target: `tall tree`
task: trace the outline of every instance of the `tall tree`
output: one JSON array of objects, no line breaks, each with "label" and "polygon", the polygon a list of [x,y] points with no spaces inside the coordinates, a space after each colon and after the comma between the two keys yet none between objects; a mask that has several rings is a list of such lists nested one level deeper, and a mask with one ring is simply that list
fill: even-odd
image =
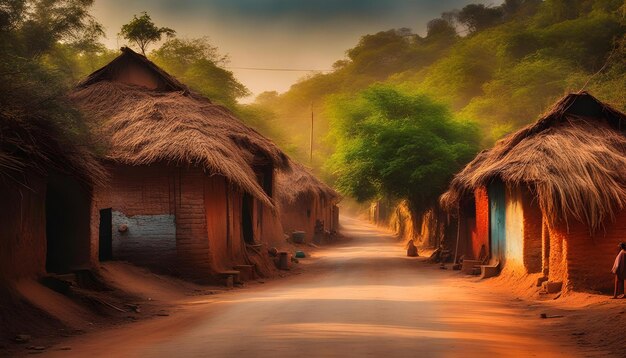
[{"label": "tall tree", "polygon": [[433,101],[425,95],[411,93],[389,85],[375,85],[355,96],[336,97],[332,106],[334,120],[332,138],[337,144],[337,149],[330,160],[328,167],[336,177],[336,186],[342,193],[363,201],[383,196],[399,199],[407,199],[415,210],[419,211],[433,204],[446,187],[452,175],[474,156],[478,148],[478,130],[472,123],[455,121],[448,108]]},{"label": "tall tree", "polygon": [[144,56],[148,47],[150,44],[161,40],[163,35],[167,37],[174,37],[175,33],[173,29],[165,27],[157,27],[150,17],[146,12],[142,12],[140,17],[134,16],[132,20],[127,24],[123,25],[120,32],[120,35],[137,46]]}]

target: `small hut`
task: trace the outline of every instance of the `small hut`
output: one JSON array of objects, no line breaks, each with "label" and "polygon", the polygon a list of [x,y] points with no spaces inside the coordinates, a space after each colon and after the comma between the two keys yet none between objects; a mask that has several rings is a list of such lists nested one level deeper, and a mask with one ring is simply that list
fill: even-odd
[{"label": "small hut", "polygon": [[476,258],[482,246],[497,261],[512,269],[521,269],[528,273],[543,273],[551,282],[564,282],[566,289],[581,290],[609,290],[612,286],[610,268],[617,251],[618,242],[623,241],[626,233],[626,140],[624,134],[626,115],[601,102],[586,92],[568,95],[556,103],[553,109],[536,122],[502,139],[492,149],[482,152],[453,179],[450,189],[440,199],[441,204],[453,213],[459,213],[462,230],[461,235],[466,243],[465,257]]},{"label": "small hut", "polygon": [[32,278],[50,273],[65,273],[90,266],[89,244],[91,189],[95,178],[102,178],[104,172],[93,157],[85,150],[63,139],[60,130],[47,119],[34,117],[22,118],[14,113],[4,112],[0,115],[0,199],[0,280],[10,280],[26,277]]},{"label": "small hut", "polygon": [[92,236],[94,258],[101,260],[125,260],[171,274],[181,274],[189,278],[209,279],[238,265],[247,265],[252,261],[247,248],[259,244],[281,230],[274,202],[274,173],[276,168],[288,168],[288,158],[272,142],[244,124],[229,111],[192,91],[146,58],[124,47],[121,55],[83,81],[70,96],[84,113],[94,135],[101,141],[103,162],[110,175],[110,187],[94,192]]},{"label": "small hut", "polygon": [[285,233],[290,234],[296,231],[305,231],[305,240],[312,241],[317,229],[332,233],[339,230],[339,210],[337,205],[339,198],[338,193],[314,176],[310,171],[300,164],[292,162],[290,172],[281,172],[278,176],[278,190],[280,198],[280,216]]}]

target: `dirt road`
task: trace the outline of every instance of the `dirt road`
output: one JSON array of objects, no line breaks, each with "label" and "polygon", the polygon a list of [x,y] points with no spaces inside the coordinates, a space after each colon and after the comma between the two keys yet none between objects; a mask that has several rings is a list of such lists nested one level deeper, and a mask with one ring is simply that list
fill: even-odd
[{"label": "dirt road", "polygon": [[318,253],[304,274],[211,298],[190,300],[181,312],[172,316],[136,323],[97,333],[76,337],[62,344],[72,348],[66,351],[49,350],[45,356],[74,357],[289,357],[302,356],[325,357],[400,357],[507,356],[576,357],[575,348],[554,320],[542,320],[509,297],[479,289],[475,279],[463,278],[456,272],[441,270],[418,259],[404,257],[402,248],[386,233],[362,222],[344,218],[345,234],[354,237],[349,242]]}]

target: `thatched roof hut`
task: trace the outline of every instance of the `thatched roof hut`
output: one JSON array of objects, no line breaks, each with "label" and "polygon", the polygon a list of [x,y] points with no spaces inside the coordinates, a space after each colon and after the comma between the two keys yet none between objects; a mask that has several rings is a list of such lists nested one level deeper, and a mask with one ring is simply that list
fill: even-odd
[{"label": "thatched roof hut", "polygon": [[[258,182],[253,166],[270,164],[276,168],[288,168],[287,156],[271,141],[244,124],[227,109],[195,93],[162,70],[146,58],[127,48],[122,48],[122,54],[108,65],[92,74],[69,96],[87,114],[94,133],[104,142],[106,159],[123,164],[139,166],[157,163],[167,163],[175,165],[202,167],[208,174],[221,174],[272,208],[272,202]],[[145,81],[145,86],[134,85],[138,81]],[[142,72],[147,72],[145,78],[137,78]],[[125,81],[126,76],[135,76],[132,80]],[[141,71],[130,72],[131,68],[139,68]]]},{"label": "thatched roof hut", "polygon": [[567,95],[556,103],[553,108],[534,123],[529,125],[497,142],[493,148],[482,152],[459,173],[453,179],[449,190],[440,197],[440,204],[450,210],[456,208],[463,199],[479,187],[486,186],[494,180],[500,180],[509,185],[526,184],[536,197],[543,213],[551,224],[571,218],[587,224],[591,230],[595,230],[608,218],[613,218],[615,214],[626,207],[626,138],[623,131],[626,126],[626,115],[601,102],[586,92]]},{"label": "thatched roof hut", "polygon": [[323,198],[329,201],[339,199],[340,195],[333,189],[320,180],[308,169],[301,164],[292,161],[290,166],[292,170],[285,172],[280,172],[277,177],[278,193],[282,202],[289,203],[294,203],[300,198]]},{"label": "thatched roof hut", "polygon": [[315,235],[327,232],[336,232],[339,227],[339,212],[336,204],[340,199],[339,194],[312,174],[310,170],[298,163],[292,162],[291,166],[292,170],[288,173],[282,172],[277,176],[277,191],[280,198],[280,215],[284,232],[291,233],[298,231],[303,231],[306,240],[316,240]]},{"label": "thatched roof hut", "polygon": [[63,135],[59,127],[50,120],[39,115],[17,111],[10,112],[6,107],[0,110],[0,199],[0,281],[28,277],[37,277],[50,272],[65,272],[72,268],[81,267],[89,261],[89,230],[89,206],[93,185],[102,184],[106,174],[95,158],[84,148],[73,143]]}]

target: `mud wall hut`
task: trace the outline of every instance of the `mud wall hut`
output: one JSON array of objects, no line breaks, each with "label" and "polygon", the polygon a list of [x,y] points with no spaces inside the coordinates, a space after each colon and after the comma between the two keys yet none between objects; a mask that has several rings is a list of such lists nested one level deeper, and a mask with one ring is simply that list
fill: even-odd
[{"label": "mud wall hut", "polygon": [[[501,260],[505,267],[522,269],[528,273],[542,272],[551,282],[563,282],[568,290],[609,290],[612,286],[611,266],[617,251],[618,242],[623,241],[626,230],[626,141],[624,134],[624,114],[599,101],[587,92],[567,95],[538,121],[502,139],[492,149],[482,152],[453,179],[450,189],[440,199],[441,204],[452,212],[459,211],[461,217],[469,214],[459,209],[469,200],[474,200],[477,232],[484,226],[479,218],[485,219],[484,188],[487,189],[489,241],[489,251],[493,259]],[[477,246],[485,241],[485,234],[472,236],[473,255]]]},{"label": "mud wall hut", "polygon": [[60,130],[45,118],[29,118],[13,117],[4,112],[0,118],[0,213],[0,280],[11,280],[26,277],[34,278],[50,273],[63,273],[90,266],[89,243],[90,230],[89,221],[92,185],[105,174],[93,157],[85,150],[70,143],[62,137]]},{"label": "mud wall hut", "polygon": [[280,215],[284,231],[288,236],[295,231],[305,231],[305,240],[309,242],[313,241],[315,232],[316,222],[321,222],[324,231],[335,232],[339,230],[339,209],[337,205],[340,197],[335,191],[316,177],[307,169],[299,163],[291,162],[291,171],[278,173],[278,188],[280,199]]},{"label": "mud wall hut", "polygon": [[238,265],[252,264],[257,251],[250,252],[246,247],[260,244],[276,232],[282,232],[274,203],[274,170],[288,166],[287,157],[269,140],[245,125],[228,110],[195,93],[146,58],[124,47],[121,55],[83,81],[70,96],[84,113],[95,136],[101,140],[104,163],[110,174],[110,186],[94,192],[92,211],[92,255],[95,260],[125,260],[163,272],[201,279],[209,279]]}]

